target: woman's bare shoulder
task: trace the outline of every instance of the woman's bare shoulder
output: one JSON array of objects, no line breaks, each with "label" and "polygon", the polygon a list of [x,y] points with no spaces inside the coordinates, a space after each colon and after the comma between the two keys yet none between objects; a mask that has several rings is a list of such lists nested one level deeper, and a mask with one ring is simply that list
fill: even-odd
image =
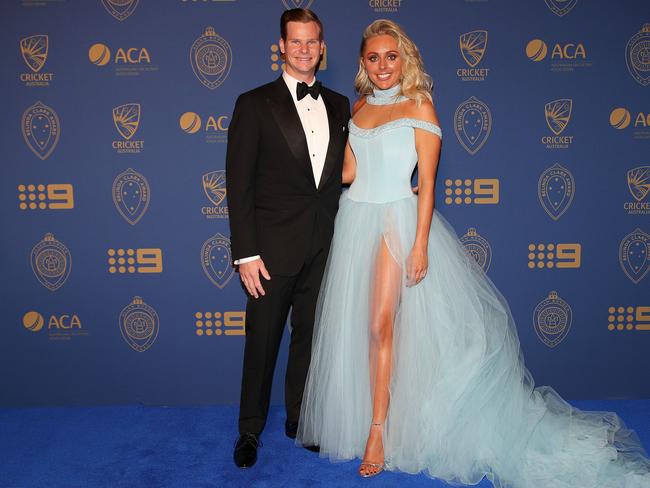
[{"label": "woman's bare shoulder", "polygon": [[418,104],[416,100],[411,100],[408,105],[407,110],[407,115],[408,117],[433,123],[437,125],[439,124],[437,114],[434,106],[432,102],[428,99]]},{"label": "woman's bare shoulder", "polygon": [[362,96],[357,99],[353,105],[352,112],[352,116],[354,116],[366,103],[366,96]]}]

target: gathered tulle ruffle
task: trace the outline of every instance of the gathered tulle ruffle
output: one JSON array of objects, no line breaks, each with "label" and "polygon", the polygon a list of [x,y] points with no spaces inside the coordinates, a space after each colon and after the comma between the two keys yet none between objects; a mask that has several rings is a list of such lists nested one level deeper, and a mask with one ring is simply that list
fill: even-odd
[{"label": "gathered tulle ruffle", "polygon": [[[531,375],[525,368],[513,319],[507,303],[482,270],[464,250],[451,227],[436,210],[432,220],[429,242],[429,271],[424,281],[413,287],[401,286],[399,308],[394,324],[392,373],[389,411],[384,432],[384,447],[389,469],[412,473],[425,472],[429,476],[460,484],[476,484],[486,476],[498,488],[650,488],[650,464],[638,439],[614,413],[578,411],[563,400],[551,387],[535,388]],[[321,455],[334,461],[362,458],[372,416],[372,403],[369,364],[369,329],[373,267],[380,244],[385,241],[394,259],[403,267],[415,236],[417,197],[386,203],[355,202],[344,193],[336,220],[335,233],[318,303],[310,369],[302,405],[297,442],[321,447]]]}]

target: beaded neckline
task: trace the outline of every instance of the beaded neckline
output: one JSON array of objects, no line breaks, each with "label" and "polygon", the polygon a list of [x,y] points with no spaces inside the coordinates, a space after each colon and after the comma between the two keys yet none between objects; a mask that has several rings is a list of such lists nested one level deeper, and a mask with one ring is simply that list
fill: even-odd
[{"label": "beaded neckline", "polygon": [[373,105],[387,105],[399,103],[409,99],[401,94],[400,96],[401,89],[401,85],[397,84],[390,88],[383,90],[375,88],[373,90],[373,95],[369,95],[366,100],[368,104]]},{"label": "beaded neckline", "polygon": [[382,133],[387,131],[404,127],[417,128],[429,131],[442,139],[442,132],[439,126],[428,121],[412,118],[403,117],[390,121],[373,128],[362,128],[357,126],[351,118],[348,125],[350,134],[364,138],[372,138]]}]

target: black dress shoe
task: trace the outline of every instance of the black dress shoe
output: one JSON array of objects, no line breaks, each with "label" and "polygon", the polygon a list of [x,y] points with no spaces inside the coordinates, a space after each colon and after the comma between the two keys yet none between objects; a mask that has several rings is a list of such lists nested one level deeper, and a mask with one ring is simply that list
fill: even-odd
[{"label": "black dress shoe", "polygon": [[294,422],[286,421],[285,424],[285,432],[286,436],[292,439],[295,439],[297,434],[298,426],[298,422]]},{"label": "black dress shoe", "polygon": [[257,459],[257,450],[260,445],[259,436],[252,433],[243,433],[238,439],[235,446],[233,456],[235,464],[240,468],[245,468],[252,467],[255,463]]},{"label": "black dress shoe", "polygon": [[[297,435],[298,423],[294,422],[286,421],[285,424],[285,433],[290,439],[295,439]],[[316,452],[316,453],[320,452],[320,446],[311,446],[303,445],[304,448],[312,452]]]}]

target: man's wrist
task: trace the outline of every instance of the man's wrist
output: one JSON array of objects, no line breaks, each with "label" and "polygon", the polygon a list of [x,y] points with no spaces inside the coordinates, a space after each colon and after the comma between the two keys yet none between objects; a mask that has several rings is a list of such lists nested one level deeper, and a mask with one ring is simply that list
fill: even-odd
[{"label": "man's wrist", "polygon": [[254,261],[262,258],[258,255],[254,255],[256,256],[252,256],[238,259],[234,261],[234,265],[239,265]]}]

